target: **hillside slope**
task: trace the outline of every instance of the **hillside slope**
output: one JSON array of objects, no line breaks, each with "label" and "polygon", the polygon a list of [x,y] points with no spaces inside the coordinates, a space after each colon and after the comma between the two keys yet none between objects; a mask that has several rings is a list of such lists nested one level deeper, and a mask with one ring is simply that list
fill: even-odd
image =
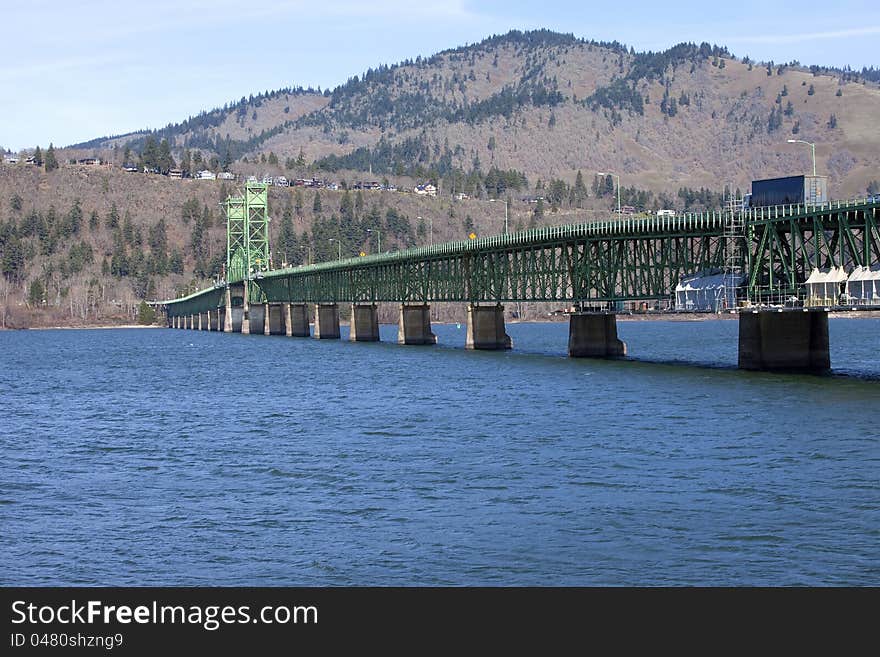
[{"label": "hillside slope", "polygon": [[[178,156],[188,147],[222,159],[229,148],[238,168],[252,172],[255,157],[273,152],[282,164],[300,155],[324,169],[369,170],[377,174],[408,174],[452,181],[456,170],[467,174],[478,164],[484,171],[492,166],[523,172],[531,183],[556,177],[572,182],[577,171],[614,170],[630,183],[660,192],[682,186],[716,186],[723,180],[745,189],[750,179],[806,171],[810,166],[807,149],[784,143],[792,137],[817,143],[818,169],[829,174],[832,193],[848,196],[862,190],[880,165],[880,134],[872,124],[880,112],[880,91],[875,83],[854,82],[855,75],[741,61],[717,46],[682,44],[662,53],[636,53],[617,43],[597,43],[547,31],[512,32],[426,58],[370,70],[329,93],[291,89],[263,94],[157,132],[157,138],[168,137]],[[144,135],[130,135],[88,144],[95,151],[128,144],[137,150]]]}]

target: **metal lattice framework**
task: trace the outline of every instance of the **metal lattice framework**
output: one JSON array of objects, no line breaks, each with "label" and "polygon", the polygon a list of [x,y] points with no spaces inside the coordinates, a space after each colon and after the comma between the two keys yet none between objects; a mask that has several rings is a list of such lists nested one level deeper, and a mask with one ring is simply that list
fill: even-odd
[{"label": "metal lattice framework", "polygon": [[[748,278],[739,295],[760,303],[791,295],[802,296],[802,286],[813,268],[871,266],[880,264],[880,201],[831,202],[818,206],[782,206],[744,211],[738,266],[729,262],[731,233],[725,229],[727,213],[713,212],[665,217],[645,217],[553,227],[275,271],[258,271],[250,276],[266,302],[327,302],[358,301],[423,302],[446,301],[487,302],[520,301],[558,301],[587,305],[613,304],[625,300],[669,299],[681,278],[695,273],[737,266]],[[189,314],[197,301],[202,308],[203,301],[198,294],[165,304],[170,315]],[[209,306],[214,298],[212,289],[203,293]]]},{"label": "metal lattice framework", "polygon": [[225,202],[227,221],[227,281],[231,283],[243,281],[256,273],[268,271],[271,267],[270,259],[268,201],[267,185],[260,183],[247,183],[243,196],[228,196]]},{"label": "metal lattice framework", "polygon": [[226,277],[228,282],[237,282],[245,279],[248,274],[248,252],[247,241],[248,234],[244,196],[228,196],[225,202],[225,206],[227,218],[227,254]]}]

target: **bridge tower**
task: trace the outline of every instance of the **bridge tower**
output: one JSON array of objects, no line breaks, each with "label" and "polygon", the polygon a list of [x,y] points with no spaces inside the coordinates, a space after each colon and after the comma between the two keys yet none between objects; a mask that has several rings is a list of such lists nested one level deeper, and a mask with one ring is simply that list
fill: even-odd
[{"label": "bridge tower", "polygon": [[244,194],[240,196],[228,196],[224,204],[227,216],[227,282],[239,282],[256,273],[268,271],[271,265],[270,260],[269,223],[267,196],[267,184],[248,182],[245,188]]}]

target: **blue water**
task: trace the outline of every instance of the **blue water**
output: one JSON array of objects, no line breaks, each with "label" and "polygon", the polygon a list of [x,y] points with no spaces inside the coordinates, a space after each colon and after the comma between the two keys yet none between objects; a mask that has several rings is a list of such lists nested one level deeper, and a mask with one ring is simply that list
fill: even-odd
[{"label": "blue water", "polygon": [[382,344],[162,330],[0,332],[0,584],[35,585],[539,585],[797,585],[880,584],[880,320],[833,320],[830,325],[834,377],[748,373],[735,370],[737,322],[620,322],[619,331],[635,361],[568,360],[566,324],[509,324],[513,352],[466,352],[463,327],[437,325],[438,347],[398,347],[395,326],[382,326]]}]

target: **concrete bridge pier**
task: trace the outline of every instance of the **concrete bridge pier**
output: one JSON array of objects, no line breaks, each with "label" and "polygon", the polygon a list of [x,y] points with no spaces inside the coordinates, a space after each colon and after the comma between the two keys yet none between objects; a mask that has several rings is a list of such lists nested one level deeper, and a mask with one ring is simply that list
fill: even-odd
[{"label": "concrete bridge pier", "polygon": [[568,352],[570,357],[613,358],[626,356],[626,344],[617,337],[616,315],[608,313],[579,313],[570,315],[569,345]]},{"label": "concrete bridge pier", "polygon": [[249,312],[248,316],[249,320],[249,330],[250,334],[260,335],[264,333],[265,311],[265,306],[262,304],[254,304],[249,306]]},{"label": "concrete bridge pier", "polygon": [[353,303],[351,309],[350,336],[350,341],[361,342],[374,342],[380,340],[379,333],[378,312],[378,308],[376,304],[359,304]]},{"label": "concrete bridge pier", "polygon": [[218,308],[216,312],[216,329],[214,330],[220,331],[224,331],[223,316],[223,311]]},{"label": "concrete bridge pier", "polygon": [[251,323],[250,310],[248,296],[248,287],[246,279],[243,283],[243,296],[242,315],[240,332],[243,334],[250,334],[251,330]]},{"label": "concrete bridge pier", "polygon": [[199,331],[204,330],[203,327],[203,313],[198,313],[197,316],[197,326]]},{"label": "concrete bridge pier", "polygon": [[263,334],[267,336],[271,334],[271,307],[269,303],[265,303],[264,306],[264,315]]},{"label": "concrete bridge pier", "polygon": [[409,345],[432,345],[437,343],[437,337],[431,330],[430,309],[429,304],[419,304],[415,305],[401,304],[399,308],[398,337],[398,344]]},{"label": "concrete bridge pier", "polygon": [[310,331],[308,305],[304,303],[292,303],[288,305],[288,311],[290,319],[288,323],[289,333],[292,337],[310,337]]},{"label": "concrete bridge pier", "polygon": [[822,372],[830,370],[830,360],[828,326],[828,313],[823,311],[791,310],[787,311],[744,311],[739,314],[739,368],[750,370]]},{"label": "concrete bridge pier", "polygon": [[288,304],[266,304],[266,321],[264,325],[264,335],[281,335],[285,334],[285,315],[282,309]]},{"label": "concrete bridge pier", "polygon": [[512,349],[512,339],[506,334],[504,320],[504,308],[500,303],[493,306],[480,306],[472,303],[467,306],[467,318],[466,349],[493,350]]},{"label": "concrete bridge pier", "polygon": [[223,331],[227,333],[233,332],[233,320],[232,311],[231,290],[231,286],[227,284],[225,291],[225,301],[224,314]]},{"label": "concrete bridge pier", "polygon": [[314,337],[317,339],[340,339],[340,333],[339,314],[337,304],[316,304],[315,309],[315,324]]}]

